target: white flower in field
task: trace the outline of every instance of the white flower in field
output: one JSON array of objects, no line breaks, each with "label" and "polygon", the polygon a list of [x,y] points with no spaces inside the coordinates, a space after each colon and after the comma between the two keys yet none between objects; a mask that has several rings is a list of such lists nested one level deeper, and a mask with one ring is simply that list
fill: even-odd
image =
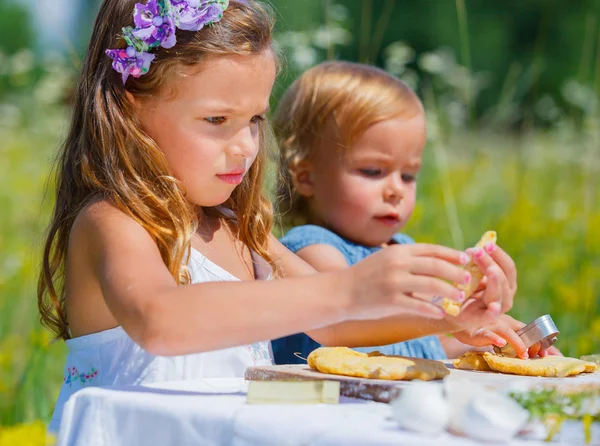
[{"label": "white flower in field", "polygon": [[402,74],[400,77],[401,80],[405,82],[408,86],[414,90],[418,89],[419,79],[418,74],[413,70],[410,69],[406,69]]},{"label": "white flower in field", "polygon": [[328,10],[329,16],[332,20],[340,22],[348,19],[350,15],[348,9],[344,5],[340,4],[332,4]]},{"label": "white flower in field", "polygon": [[548,95],[544,95],[537,102],[534,109],[537,116],[546,121],[552,122],[557,120],[562,116],[562,112],[552,97]]},{"label": "white flower in field", "polygon": [[440,55],[435,53],[424,53],[419,59],[419,66],[425,71],[436,74],[442,73],[445,69],[446,65],[444,61]]},{"label": "white flower in field", "polygon": [[18,75],[26,73],[32,70],[35,66],[35,57],[32,51],[28,49],[23,49],[14,54],[11,58],[11,73],[14,75]]},{"label": "white flower in field", "polygon": [[296,32],[290,31],[281,33],[276,36],[275,41],[279,47],[288,47],[305,46],[310,45],[310,41],[311,41],[309,33],[305,32]]},{"label": "white flower in field", "polygon": [[303,69],[307,69],[315,64],[317,60],[318,56],[317,51],[313,48],[309,46],[300,46],[295,48],[292,55],[294,62],[298,68]]},{"label": "white flower in field", "polygon": [[432,74],[442,74],[453,70],[456,65],[456,58],[452,49],[444,47],[436,50],[437,51],[424,53],[419,57],[418,64],[421,69]]},{"label": "white flower in field", "polygon": [[334,45],[346,45],[352,41],[352,37],[349,31],[343,28],[335,26],[320,26],[315,32],[313,36],[313,44],[318,47],[326,49]]},{"label": "white flower in field", "polygon": [[390,73],[398,76],[405,72],[407,64],[411,63],[414,60],[415,54],[414,50],[404,42],[399,41],[389,44],[384,51],[384,56],[385,60],[384,65],[385,69]]},{"label": "white flower in field", "polygon": [[465,104],[457,101],[451,101],[446,104],[446,113],[449,120],[453,127],[458,128],[462,127],[466,123],[467,117],[467,113]]},{"label": "white flower in field", "polygon": [[38,82],[33,92],[33,96],[40,104],[56,104],[62,100],[68,88],[72,81],[69,76],[61,75],[57,75],[53,73],[47,75]]},{"label": "white flower in field", "polygon": [[564,84],[561,90],[563,97],[569,102],[587,112],[592,113],[596,110],[597,104],[597,98],[594,89],[588,85],[583,84],[575,80],[571,79]]}]

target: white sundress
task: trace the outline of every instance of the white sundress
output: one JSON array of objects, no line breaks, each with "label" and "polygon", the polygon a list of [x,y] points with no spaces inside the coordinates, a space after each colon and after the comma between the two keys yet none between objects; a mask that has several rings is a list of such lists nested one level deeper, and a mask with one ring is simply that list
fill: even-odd
[{"label": "white sundress", "polygon": [[[64,370],[64,381],[59,394],[52,419],[48,430],[55,433],[59,431],[63,407],[71,395],[82,388],[93,386],[110,386],[139,385],[179,380],[191,380],[205,378],[243,377],[247,366],[273,364],[269,341],[208,352],[169,357],[152,355],[144,350],[131,339],[120,326],[108,330],[67,340],[68,353]],[[238,281],[239,279],[212,262],[198,251],[192,249],[189,264],[192,283],[223,281]],[[269,280],[272,272],[268,264],[256,254],[252,252],[256,280]]]}]

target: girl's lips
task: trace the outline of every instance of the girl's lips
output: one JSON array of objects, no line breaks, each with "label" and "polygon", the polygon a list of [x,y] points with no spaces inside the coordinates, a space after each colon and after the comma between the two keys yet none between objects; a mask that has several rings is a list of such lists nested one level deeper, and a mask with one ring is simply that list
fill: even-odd
[{"label": "girl's lips", "polygon": [[217,177],[223,181],[228,184],[239,184],[242,182],[245,175],[245,171],[240,173],[232,173],[219,175],[218,173]]},{"label": "girl's lips", "polygon": [[386,225],[387,226],[395,226],[399,224],[400,220],[398,216],[390,215],[385,216],[375,217],[376,220]]}]

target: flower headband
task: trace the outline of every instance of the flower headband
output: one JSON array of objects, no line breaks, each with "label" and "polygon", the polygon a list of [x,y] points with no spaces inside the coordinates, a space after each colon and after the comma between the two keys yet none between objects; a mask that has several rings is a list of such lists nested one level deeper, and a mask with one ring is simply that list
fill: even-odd
[{"label": "flower headband", "polygon": [[191,31],[198,31],[206,25],[211,25],[220,21],[229,4],[229,0],[148,0],[146,4],[136,3],[133,14],[135,27],[124,27],[122,36],[128,45],[126,49],[107,49],[106,53],[113,61],[112,68],[122,74],[123,83],[124,85],[130,75],[137,78],[147,73],[152,62],[156,56],[148,52],[160,46],[164,48],[172,48],[176,43],[176,29]]}]

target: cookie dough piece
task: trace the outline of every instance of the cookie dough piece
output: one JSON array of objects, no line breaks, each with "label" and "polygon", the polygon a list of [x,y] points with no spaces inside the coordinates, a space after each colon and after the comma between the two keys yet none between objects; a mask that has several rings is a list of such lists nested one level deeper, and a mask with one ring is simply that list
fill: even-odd
[{"label": "cookie dough piece", "polygon": [[378,352],[367,354],[344,347],[322,347],[312,351],[306,360],[310,367],[323,373],[373,379],[398,380],[433,380],[442,378],[450,373],[446,366],[439,361],[425,359],[383,355]]},{"label": "cookie dough piece", "polygon": [[548,356],[543,358],[539,358],[523,360],[518,358],[504,357],[488,352],[481,352],[469,351],[453,361],[453,365],[458,369],[468,370],[489,371],[494,371],[507,374],[511,374],[527,376],[548,377],[561,377],[572,376],[584,373],[594,373],[597,369],[597,364],[572,358],[557,356]]},{"label": "cookie dough piece", "polygon": [[591,373],[597,371],[597,366],[595,363],[583,361],[578,359],[558,356],[547,356],[543,358],[539,358],[523,360],[516,358],[501,357],[487,352],[483,355],[485,360],[492,370],[504,373],[529,376],[550,377],[559,377],[574,376],[583,373]]},{"label": "cookie dough piece", "polygon": [[454,368],[465,370],[486,371],[492,371],[483,356],[483,352],[471,351],[467,351],[462,355],[458,358],[453,361]]}]

